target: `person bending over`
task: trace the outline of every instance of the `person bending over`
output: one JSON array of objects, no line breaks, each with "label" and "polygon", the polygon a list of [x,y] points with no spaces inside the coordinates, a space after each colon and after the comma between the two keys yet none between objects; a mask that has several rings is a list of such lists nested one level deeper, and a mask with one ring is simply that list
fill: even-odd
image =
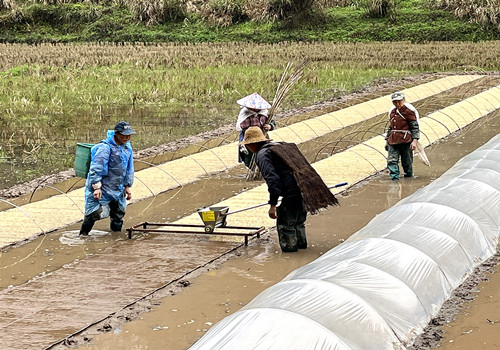
[{"label": "person bending over", "polygon": [[[266,138],[260,127],[253,126],[247,130],[241,144],[246,146],[250,151],[256,154],[256,163],[268,186],[270,207],[268,213],[269,217],[277,220],[277,228],[280,247],[283,252],[294,252],[298,250],[307,248],[307,242],[305,224],[307,213],[316,214],[320,208],[325,208],[329,205],[338,205],[338,201],[328,188],[321,178],[308,162],[295,144],[291,143],[276,143]],[[281,195],[281,203],[278,207],[278,200]]]}]

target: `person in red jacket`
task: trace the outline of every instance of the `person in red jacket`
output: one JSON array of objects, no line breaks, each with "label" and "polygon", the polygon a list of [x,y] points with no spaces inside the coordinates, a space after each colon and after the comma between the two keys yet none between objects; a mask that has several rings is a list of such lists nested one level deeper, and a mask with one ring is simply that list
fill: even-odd
[{"label": "person in red jacket", "polygon": [[404,173],[404,177],[413,177],[413,150],[415,150],[420,135],[418,119],[418,111],[410,104],[405,102],[405,95],[401,92],[396,92],[391,95],[393,106],[389,112],[389,126],[386,137],[386,145],[385,147],[388,152],[387,164],[390,174],[392,180],[399,180],[400,171],[399,168],[399,159],[401,156],[401,161]]}]

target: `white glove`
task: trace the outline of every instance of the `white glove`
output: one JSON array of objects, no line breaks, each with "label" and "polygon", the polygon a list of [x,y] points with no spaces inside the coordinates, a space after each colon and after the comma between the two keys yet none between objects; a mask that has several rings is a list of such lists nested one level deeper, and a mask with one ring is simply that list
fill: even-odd
[{"label": "white glove", "polygon": [[240,145],[239,147],[239,151],[244,154],[247,155],[249,154],[249,152],[247,148],[243,145]]}]

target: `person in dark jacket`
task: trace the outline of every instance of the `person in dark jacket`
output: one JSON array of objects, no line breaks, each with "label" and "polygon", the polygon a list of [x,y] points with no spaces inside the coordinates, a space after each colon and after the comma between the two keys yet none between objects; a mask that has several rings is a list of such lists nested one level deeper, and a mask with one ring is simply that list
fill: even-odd
[{"label": "person in dark jacket", "polygon": [[[280,246],[283,252],[294,252],[298,250],[307,248],[307,242],[305,224],[308,212],[315,213],[321,208],[338,204],[337,200],[316,172],[310,165],[294,143],[275,143],[267,139],[260,128],[255,126],[248,129],[241,144],[246,146],[250,151],[256,154],[256,163],[268,186],[270,207],[268,213],[269,217],[277,220],[277,227]],[[282,197],[281,204],[277,206],[280,195]]]},{"label": "person in dark jacket", "polygon": [[413,177],[413,151],[417,147],[417,143],[420,136],[418,118],[418,111],[410,104],[405,102],[405,95],[401,92],[395,92],[390,96],[394,105],[388,114],[390,122],[386,137],[386,145],[385,147],[388,152],[387,164],[390,174],[392,180],[399,180],[400,171],[399,168],[399,159],[401,156],[401,161],[404,173],[404,177]]}]

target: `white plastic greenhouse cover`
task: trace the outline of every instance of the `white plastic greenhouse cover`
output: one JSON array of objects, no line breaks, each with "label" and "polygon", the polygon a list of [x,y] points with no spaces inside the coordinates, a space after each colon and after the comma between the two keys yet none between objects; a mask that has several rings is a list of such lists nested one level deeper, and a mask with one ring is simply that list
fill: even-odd
[{"label": "white plastic greenhouse cover", "polygon": [[284,280],[265,290],[241,310],[221,321],[193,346],[190,350],[205,349],[288,349],[405,349],[436,314],[451,292],[467,278],[474,268],[495,253],[500,227],[500,134],[482,147],[465,157],[436,181],[377,216],[366,226],[354,234],[344,243],[332,249],[318,259],[290,273]]}]

